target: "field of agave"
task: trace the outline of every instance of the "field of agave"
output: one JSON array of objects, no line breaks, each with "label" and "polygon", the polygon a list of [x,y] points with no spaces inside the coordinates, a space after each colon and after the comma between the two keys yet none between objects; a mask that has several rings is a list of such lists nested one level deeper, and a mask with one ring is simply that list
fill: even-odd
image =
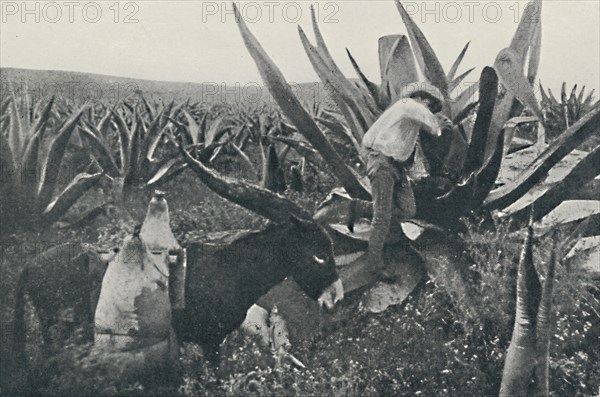
[{"label": "field of agave", "polygon": [[[322,163],[315,150],[299,139],[295,131],[275,108],[266,104],[251,106],[212,105],[200,103],[149,103],[141,93],[112,107],[102,104],[77,105],[53,98],[45,98],[33,104],[28,96],[19,97],[13,94],[4,99],[2,106],[2,180],[3,230],[8,233],[16,226],[34,229],[50,225],[60,220],[87,191],[96,185],[112,192],[111,201],[120,202],[135,190],[157,188],[177,177],[188,166],[177,150],[177,142],[183,142],[198,160],[213,165],[222,165],[224,172],[242,177],[278,193],[286,190],[288,185],[297,191],[302,191],[305,179],[310,182],[310,169]],[[313,110],[320,117],[333,117],[316,106]],[[339,139],[338,146],[344,151],[344,142]]]},{"label": "field of agave", "polygon": [[[574,259],[563,260],[579,239],[597,237],[599,213],[573,214],[557,224],[541,226],[545,218],[568,200],[598,200],[600,106],[591,93],[562,87],[560,100],[540,86],[541,102],[535,96],[542,32],[538,0],[529,3],[510,44],[499,52],[494,65],[483,67],[478,83],[466,88],[461,84],[474,68],[458,74],[468,43],[446,73],[426,37],[398,0],[394,0],[408,35],[389,35],[379,39],[380,85],[368,78],[348,50],[358,80],[345,77],[330,54],[313,14],[314,45],[300,27],[299,36],[310,62],[332,99],[332,104],[304,102],[295,95],[283,75],[238,14],[237,22],[244,42],[277,106],[216,104],[187,101],[157,102],[138,92],[116,104],[76,103],[55,97],[36,100],[16,92],[2,93],[0,115],[0,234],[3,239],[34,239],[54,232],[59,239],[81,239],[98,244],[98,232],[84,227],[103,222],[117,228],[108,208],[134,215],[153,189],[165,189],[172,204],[175,236],[190,240],[203,229],[250,228],[265,224],[261,219],[212,196],[199,200],[209,190],[276,223],[286,214],[317,218],[332,234],[337,248],[345,238],[355,239],[357,250],[339,248],[336,254],[355,254],[366,239],[344,228],[360,218],[371,218],[370,189],[364,175],[365,158],[360,145],[363,135],[384,110],[417,88],[421,74],[444,94],[443,112],[452,122],[452,133],[439,149],[430,178],[415,186],[417,214],[413,221],[425,231],[413,244],[424,256],[428,282],[407,277],[400,298],[387,290],[389,300],[401,304],[379,314],[370,313],[363,300],[350,297],[340,310],[344,315],[318,340],[299,344],[296,351],[310,369],[274,369],[270,357],[250,342],[231,339],[222,349],[230,353],[217,373],[202,366],[193,347],[187,347],[182,362],[183,384],[170,391],[182,394],[382,394],[410,392],[423,395],[490,395],[589,395],[599,388],[597,343],[600,320],[600,291]],[[339,269],[346,285],[358,290],[371,282],[357,262]],[[80,380],[71,390],[64,384],[78,377],[69,375],[52,379],[49,393],[77,393],[91,386]],[[510,157],[528,153],[519,177],[506,181],[501,174]],[[440,341],[426,340],[430,323],[443,330]],[[8,291],[2,297],[2,322],[10,316]],[[3,287],[12,290],[18,268],[11,268]],[[568,169],[555,181],[547,178],[559,164]],[[135,387],[124,391],[131,395],[153,392]],[[366,212],[350,216],[355,202]],[[125,392],[110,388],[99,390],[112,395]],[[13,265],[2,255],[3,271]],[[526,240],[520,260],[516,260],[524,236]],[[103,244],[113,243],[112,237],[102,236]],[[474,265],[466,270],[466,255]],[[577,160],[563,163],[575,153]],[[421,357],[434,354],[429,363]],[[396,323],[410,323],[398,329]],[[399,357],[385,356],[396,351]]]}]

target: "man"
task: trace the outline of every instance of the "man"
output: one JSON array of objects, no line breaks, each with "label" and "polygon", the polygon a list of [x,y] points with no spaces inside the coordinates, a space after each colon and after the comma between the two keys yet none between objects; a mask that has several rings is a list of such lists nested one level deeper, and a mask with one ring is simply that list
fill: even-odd
[{"label": "man", "polygon": [[[442,127],[448,128],[449,121],[445,119],[440,123],[434,114],[442,110],[442,95],[434,86],[422,82],[418,89],[407,97],[399,100],[384,112],[369,129],[363,138],[362,145],[367,155],[367,171],[370,182],[373,199],[373,214],[367,259],[372,271],[385,281],[395,281],[394,272],[385,266],[383,259],[383,249],[385,241],[396,240],[404,236],[400,224],[400,220],[412,218],[416,213],[416,204],[411,182],[429,176],[432,170],[428,161],[425,157],[420,135],[427,134],[436,138],[442,136]],[[428,145],[435,144],[435,141],[424,135]],[[431,152],[430,148],[426,148],[424,152]],[[399,221],[392,222],[392,217]]]}]

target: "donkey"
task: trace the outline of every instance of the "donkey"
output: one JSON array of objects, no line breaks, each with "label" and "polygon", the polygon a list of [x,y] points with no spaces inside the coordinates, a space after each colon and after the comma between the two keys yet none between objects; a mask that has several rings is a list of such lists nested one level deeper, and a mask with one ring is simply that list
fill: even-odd
[{"label": "donkey", "polygon": [[[287,222],[270,226],[262,231],[253,232],[221,246],[198,243],[191,244],[179,253],[179,258],[189,252],[187,275],[177,277],[184,280],[182,291],[168,291],[171,297],[173,325],[179,342],[186,341],[199,343],[206,351],[206,356],[216,363],[218,347],[226,335],[242,324],[247,309],[271,288],[289,276],[293,277],[309,296],[330,307],[344,295],[335,268],[332,243],[326,231],[312,221],[290,216]],[[21,274],[16,293],[15,322],[16,348],[20,363],[24,363],[25,327],[23,315],[25,293],[29,296],[41,320],[45,346],[51,345],[50,327],[61,322],[61,313],[67,310],[74,314],[69,323],[72,329],[92,324],[102,282],[108,263],[117,253],[99,254],[90,246],[79,244],[67,244],[42,253],[27,266]],[[172,237],[168,220],[168,206],[160,193],[151,201],[140,237],[149,241],[161,237],[161,246],[165,236]],[[178,248],[173,237],[166,240],[169,250]],[[177,274],[169,274],[169,286],[178,289],[177,281],[171,278]]]},{"label": "donkey", "polygon": [[193,243],[186,246],[187,262],[185,309],[173,311],[174,327],[179,340],[197,343],[203,348],[204,356],[214,363],[218,361],[218,347],[226,336],[241,325],[249,308],[264,294],[288,277],[292,277],[309,297],[331,306],[327,296],[331,290],[334,294],[333,303],[340,299],[343,294],[335,265],[332,242],[327,232],[314,222],[291,216],[288,224],[272,224],[263,230],[242,236],[227,244],[217,245],[202,243]]}]

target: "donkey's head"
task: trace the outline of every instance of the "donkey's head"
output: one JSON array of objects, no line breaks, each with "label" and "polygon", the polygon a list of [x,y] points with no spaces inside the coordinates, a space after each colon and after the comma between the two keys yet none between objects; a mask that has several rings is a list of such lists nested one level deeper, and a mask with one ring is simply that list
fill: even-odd
[{"label": "donkey's head", "polygon": [[307,295],[321,304],[331,308],[335,303],[343,298],[343,291],[338,276],[334,259],[333,244],[331,239],[326,231],[312,220],[307,220],[291,215],[291,226],[284,240],[286,259],[292,268],[291,273],[293,278]]}]

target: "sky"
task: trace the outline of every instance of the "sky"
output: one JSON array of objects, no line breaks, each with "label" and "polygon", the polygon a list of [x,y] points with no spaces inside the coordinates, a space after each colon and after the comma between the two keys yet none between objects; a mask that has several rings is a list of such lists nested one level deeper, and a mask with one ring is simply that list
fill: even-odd
[{"label": "sky", "polygon": [[[231,11],[231,2],[215,1],[121,1],[71,2],[9,1],[1,0],[0,5],[0,67],[77,71],[155,80],[242,85],[261,81],[255,65],[245,47]],[[379,81],[378,38],[384,35],[407,33],[393,0],[363,1],[359,0],[271,1],[239,1],[243,17],[262,45],[290,82],[309,82],[318,80],[300,43],[297,26],[302,26],[313,41],[309,5],[314,4],[321,30],[333,56],[347,77],[356,77],[344,49],[349,49],[367,76],[374,81]],[[421,28],[447,71],[464,45],[472,41],[459,73],[471,67],[478,67],[467,80],[476,81],[482,67],[492,64],[498,51],[508,46],[526,2],[518,0],[490,1],[402,1]],[[563,81],[600,89],[600,0],[544,0],[542,10],[542,43],[541,64],[538,76],[544,86],[557,91]]]}]

